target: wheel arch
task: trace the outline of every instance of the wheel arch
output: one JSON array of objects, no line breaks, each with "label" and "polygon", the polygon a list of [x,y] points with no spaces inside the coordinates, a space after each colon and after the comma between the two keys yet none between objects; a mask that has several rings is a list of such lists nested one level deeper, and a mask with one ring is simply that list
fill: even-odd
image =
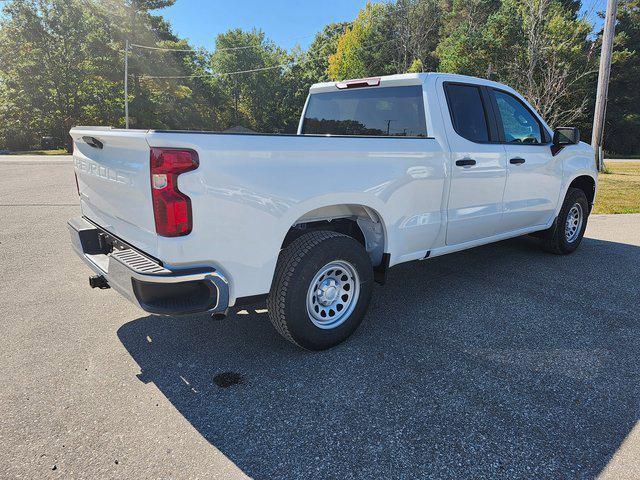
[{"label": "wheel arch", "polygon": [[582,174],[572,179],[567,188],[567,192],[569,188],[576,188],[582,190],[587,198],[588,202],[590,208],[592,208],[594,202],[596,189],[596,180],[590,175]]},{"label": "wheel arch", "polygon": [[387,231],[381,214],[374,208],[359,203],[345,203],[324,206],[310,210],[298,217],[291,225],[284,237],[281,247],[283,249],[300,236],[311,230],[327,230],[339,232],[349,236],[361,243],[369,255],[373,266],[377,267],[383,263],[385,250],[387,246]]},{"label": "wheel arch", "polygon": [[571,177],[567,178],[561,191],[559,196],[555,214],[556,218],[559,213],[570,188],[578,188],[584,191],[587,197],[590,210],[592,209],[597,189],[597,178],[595,173],[590,170],[581,170],[573,173]]}]

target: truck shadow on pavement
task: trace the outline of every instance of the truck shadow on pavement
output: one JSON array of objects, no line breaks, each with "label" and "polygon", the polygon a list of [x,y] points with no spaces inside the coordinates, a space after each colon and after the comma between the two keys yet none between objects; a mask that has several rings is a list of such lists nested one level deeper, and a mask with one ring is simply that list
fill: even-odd
[{"label": "truck shadow on pavement", "polygon": [[203,316],[179,318],[142,317],[119,328],[118,337],[141,368],[140,380],[153,383],[187,420],[212,444],[252,478],[456,478],[473,477],[542,478],[591,477],[602,471],[637,421],[640,404],[640,328],[639,324],[640,246],[587,239],[575,254],[563,258],[540,252],[533,239],[521,238],[392,269],[386,286],[377,288],[364,324],[349,341],[327,352],[306,353],[282,340],[272,328],[265,313],[233,314],[220,323]]}]

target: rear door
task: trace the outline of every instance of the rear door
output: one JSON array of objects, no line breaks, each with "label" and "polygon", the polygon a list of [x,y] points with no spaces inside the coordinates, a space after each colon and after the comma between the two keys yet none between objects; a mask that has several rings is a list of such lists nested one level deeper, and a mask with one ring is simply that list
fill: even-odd
[{"label": "rear door", "polygon": [[554,215],[561,187],[562,171],[562,162],[551,153],[551,134],[534,113],[521,99],[509,92],[503,90],[492,88],[491,95],[497,119],[499,134],[503,141],[508,160],[507,167],[507,178],[503,203],[503,215],[500,226],[500,232],[510,232],[525,228],[547,224]]},{"label": "rear door", "polygon": [[451,183],[447,211],[448,218],[446,244],[453,245],[489,237],[496,233],[502,216],[502,197],[506,181],[506,155],[503,147],[499,142],[495,124],[492,120],[491,102],[485,88],[478,84],[450,82],[440,80],[438,91],[443,97],[440,103],[449,107],[443,113],[451,154]]},{"label": "rear door", "polygon": [[126,130],[77,127],[71,130],[70,134],[74,141],[74,164],[77,177],[83,215],[106,230],[151,255],[156,255],[157,246],[150,180],[150,148],[146,139],[147,131],[139,130]]}]

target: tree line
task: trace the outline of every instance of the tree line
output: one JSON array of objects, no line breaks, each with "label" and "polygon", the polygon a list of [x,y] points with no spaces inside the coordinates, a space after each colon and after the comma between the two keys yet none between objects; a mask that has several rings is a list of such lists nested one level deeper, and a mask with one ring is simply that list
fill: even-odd
[{"label": "tree line", "polygon": [[[4,5],[0,19],[0,149],[20,150],[37,147],[46,135],[62,143],[73,125],[99,125],[124,126],[124,92],[123,71],[125,43],[168,49],[160,50],[131,47],[129,59],[130,124],[132,128],[223,130],[239,126],[260,132],[294,133],[310,85],[315,82],[410,72],[441,71],[478,76],[504,82],[519,91],[536,107],[551,126],[577,125],[589,141],[600,51],[600,35],[580,12],[581,0],[406,0],[367,4],[352,22],[330,24],[317,33],[309,48],[282,49],[258,29],[247,31],[236,29],[217,35],[214,50],[192,48],[186,40],[178,37],[158,11],[176,2],[172,0],[10,0]],[[620,0],[605,133],[605,150],[622,155],[640,152],[640,92],[636,84],[640,74],[640,0]],[[231,75],[227,73],[248,70],[259,71]]]}]

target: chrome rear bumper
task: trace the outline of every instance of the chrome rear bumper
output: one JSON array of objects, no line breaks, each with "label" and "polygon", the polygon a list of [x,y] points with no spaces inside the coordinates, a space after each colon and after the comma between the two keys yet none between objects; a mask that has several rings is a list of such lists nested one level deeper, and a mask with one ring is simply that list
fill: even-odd
[{"label": "chrome rear bumper", "polygon": [[75,217],[68,222],[72,245],[76,252],[94,272],[104,277],[112,288],[147,312],[162,315],[177,315],[203,312],[216,313],[223,313],[227,310],[229,301],[229,284],[225,277],[214,269],[209,267],[172,270],[165,268],[161,264],[118,239],[115,246],[106,246],[103,238],[111,236],[83,217]]}]

